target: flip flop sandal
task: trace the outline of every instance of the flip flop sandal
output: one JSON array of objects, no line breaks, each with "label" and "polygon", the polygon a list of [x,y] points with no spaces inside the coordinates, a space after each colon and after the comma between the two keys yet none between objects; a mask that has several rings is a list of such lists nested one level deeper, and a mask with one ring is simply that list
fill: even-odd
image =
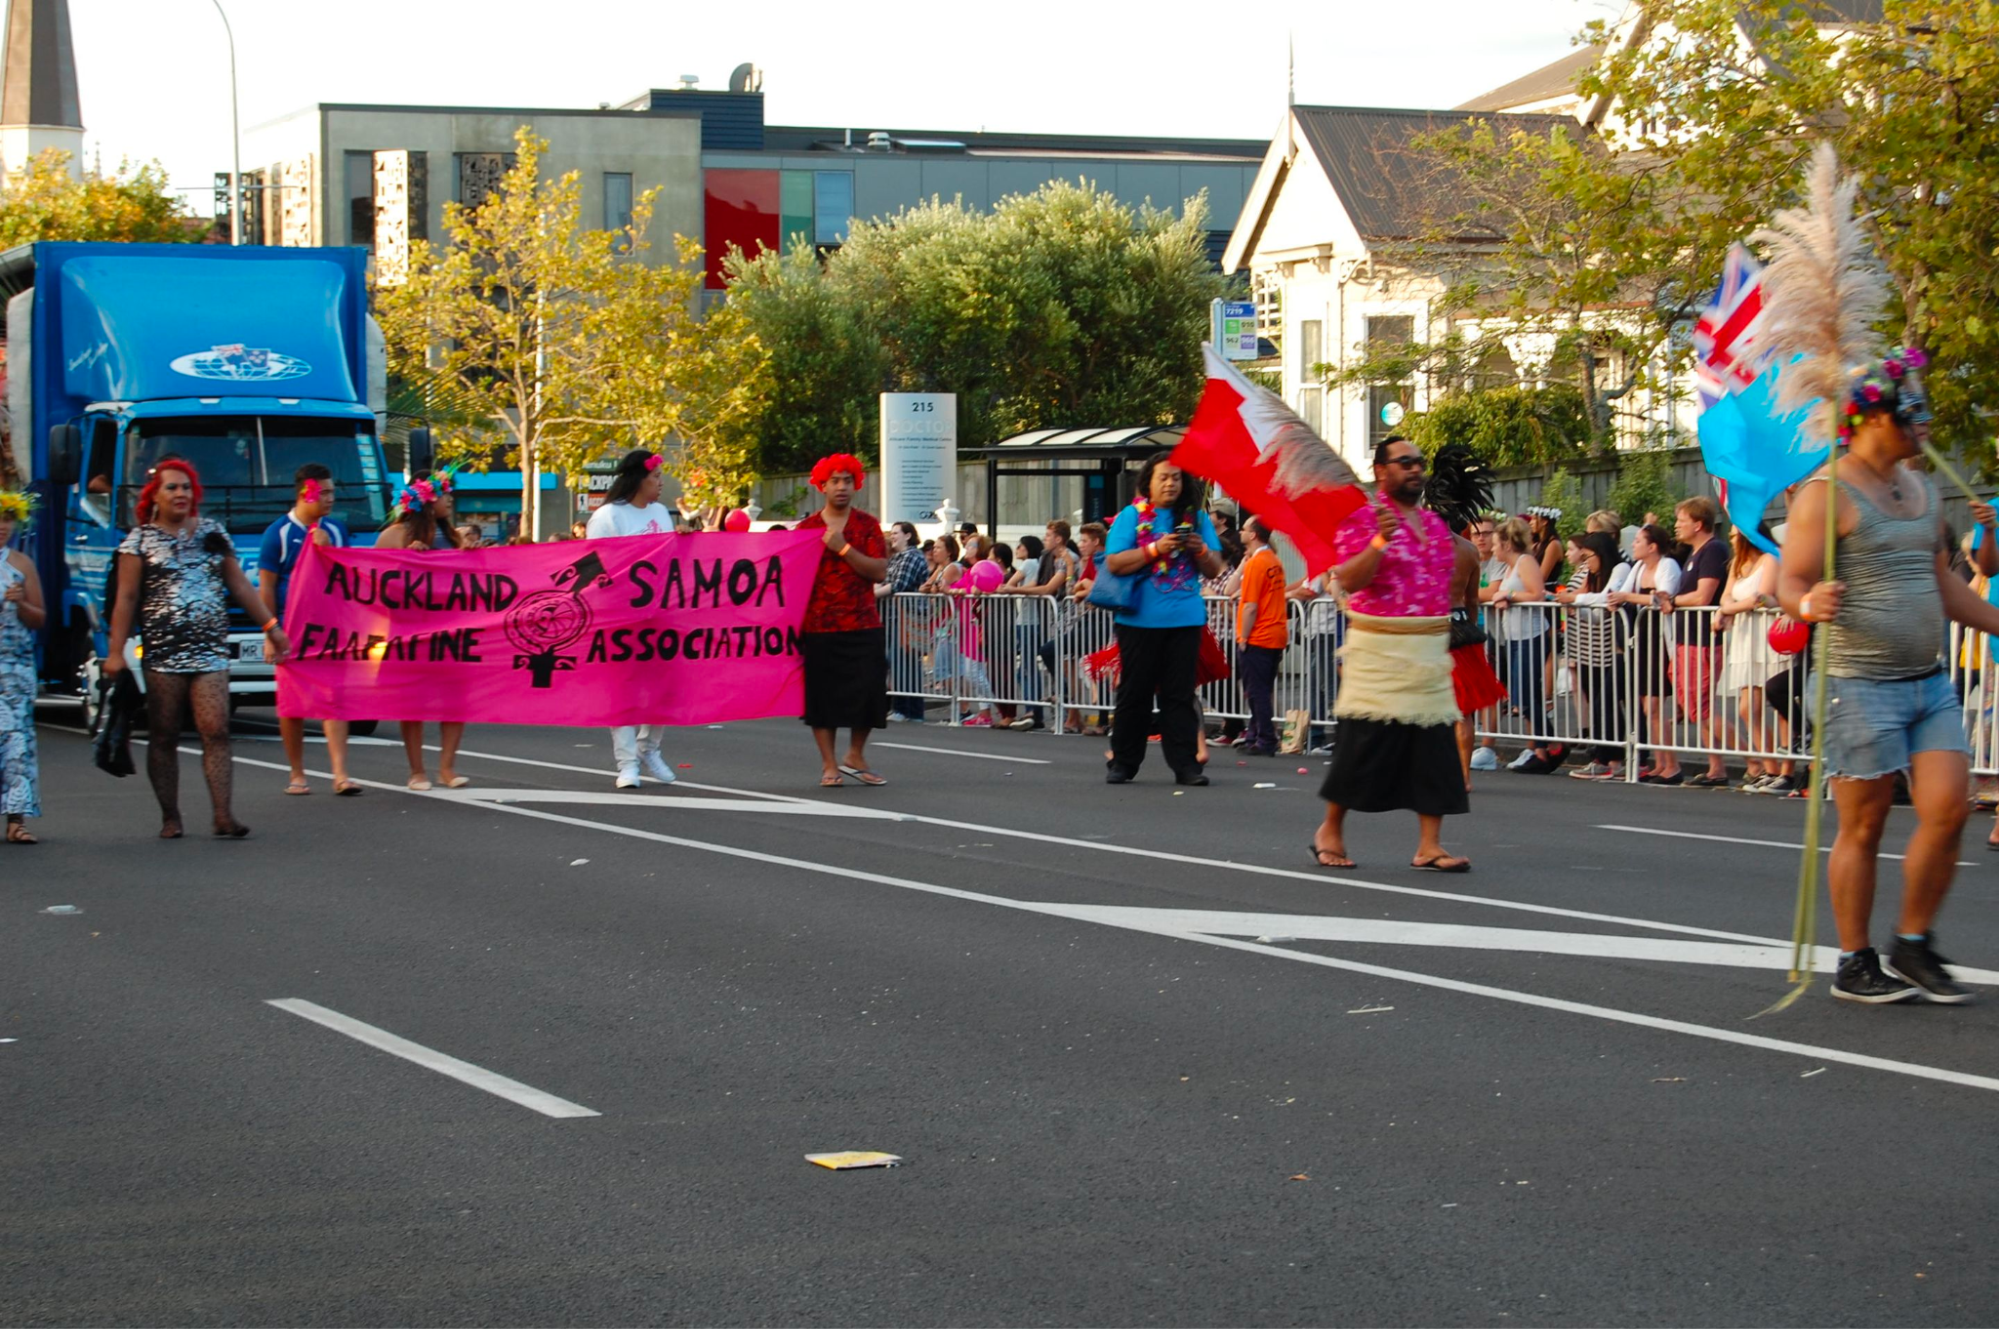
[{"label": "flip flop sandal", "polygon": [[844,764],[839,769],[845,775],[853,777],[865,786],[874,787],[884,786],[888,783],[886,779],[869,769],[852,767]]},{"label": "flip flop sandal", "polygon": [[427,792],[433,789],[433,783],[426,777],[414,776],[407,781],[406,786],[409,790],[417,792]]},{"label": "flip flop sandal", "polygon": [[[1314,843],[1308,843],[1308,852],[1311,856],[1314,866],[1324,869],[1351,869],[1357,866],[1355,862],[1343,854],[1337,854],[1333,851],[1323,850]],[[1333,856],[1336,862],[1329,863],[1325,861],[1325,856]]]},{"label": "flip flop sandal", "polygon": [[363,787],[357,782],[351,779],[347,779],[335,783],[333,793],[339,797],[353,797],[361,795],[364,791]]},{"label": "flip flop sandal", "polygon": [[312,791],[308,783],[304,781],[295,781],[287,784],[284,791],[287,796],[297,797],[310,795]]},{"label": "flip flop sandal", "polygon": [[839,775],[822,775],[819,785],[823,788],[836,788],[844,785],[844,780]]},{"label": "flip flop sandal", "polygon": [[1411,867],[1418,869],[1443,873],[1464,873],[1470,871],[1471,865],[1470,860],[1460,857],[1445,855],[1426,860],[1412,860]]},{"label": "flip flop sandal", "polygon": [[458,789],[466,787],[471,783],[470,778],[460,775],[456,775],[448,780],[440,782],[448,789]]},{"label": "flip flop sandal", "polygon": [[38,839],[23,826],[17,823],[7,825],[5,838],[6,842],[12,844],[33,845],[39,843]]}]

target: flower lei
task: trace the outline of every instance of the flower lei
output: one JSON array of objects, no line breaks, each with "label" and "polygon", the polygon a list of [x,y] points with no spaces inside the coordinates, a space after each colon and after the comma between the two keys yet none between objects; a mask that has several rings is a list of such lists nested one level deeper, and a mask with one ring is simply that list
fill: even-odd
[{"label": "flower lei", "polygon": [[39,504],[38,497],[30,492],[0,490],[0,517],[23,523],[27,522]]},{"label": "flower lei", "polygon": [[[1139,498],[1134,504],[1138,518],[1136,529],[1137,548],[1142,549],[1151,543],[1154,535],[1157,510],[1147,498]],[[1154,575],[1164,575],[1168,570],[1171,556],[1154,559],[1153,569]]]}]

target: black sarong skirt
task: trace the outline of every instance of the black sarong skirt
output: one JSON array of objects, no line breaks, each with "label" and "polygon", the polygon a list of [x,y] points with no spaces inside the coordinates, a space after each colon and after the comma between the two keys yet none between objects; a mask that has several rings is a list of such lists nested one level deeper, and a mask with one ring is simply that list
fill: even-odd
[{"label": "black sarong skirt", "polygon": [[1332,759],[1320,792],[1322,798],[1352,811],[1367,813],[1407,810],[1423,815],[1445,816],[1468,813],[1469,805],[1453,725],[1427,725],[1344,717],[1337,720]]},{"label": "black sarong skirt", "polygon": [[884,629],[877,627],[852,631],[803,633],[801,639],[804,664],[804,723],[814,729],[879,729],[887,727],[888,671]]}]

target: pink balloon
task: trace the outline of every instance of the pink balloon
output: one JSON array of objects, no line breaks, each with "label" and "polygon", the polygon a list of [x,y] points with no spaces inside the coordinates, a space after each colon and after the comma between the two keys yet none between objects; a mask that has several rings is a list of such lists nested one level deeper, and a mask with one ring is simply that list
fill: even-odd
[{"label": "pink balloon", "polygon": [[724,530],[730,532],[748,532],[751,528],[751,518],[745,509],[736,509],[728,513],[724,520]]},{"label": "pink balloon", "polygon": [[997,562],[990,560],[982,560],[969,571],[968,580],[972,589],[981,592],[990,592],[1002,585],[1005,579],[1005,572]]}]

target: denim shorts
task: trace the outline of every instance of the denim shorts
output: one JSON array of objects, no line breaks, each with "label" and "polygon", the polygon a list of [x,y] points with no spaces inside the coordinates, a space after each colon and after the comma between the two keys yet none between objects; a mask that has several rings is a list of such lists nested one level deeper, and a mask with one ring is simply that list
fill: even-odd
[{"label": "denim shorts", "polygon": [[1968,754],[1960,700],[1947,674],[1942,671],[1914,680],[1881,681],[1846,677],[1828,677],[1828,703],[1824,753],[1830,775],[1858,779],[1869,779],[1909,769],[1914,753],[1942,751]]}]

